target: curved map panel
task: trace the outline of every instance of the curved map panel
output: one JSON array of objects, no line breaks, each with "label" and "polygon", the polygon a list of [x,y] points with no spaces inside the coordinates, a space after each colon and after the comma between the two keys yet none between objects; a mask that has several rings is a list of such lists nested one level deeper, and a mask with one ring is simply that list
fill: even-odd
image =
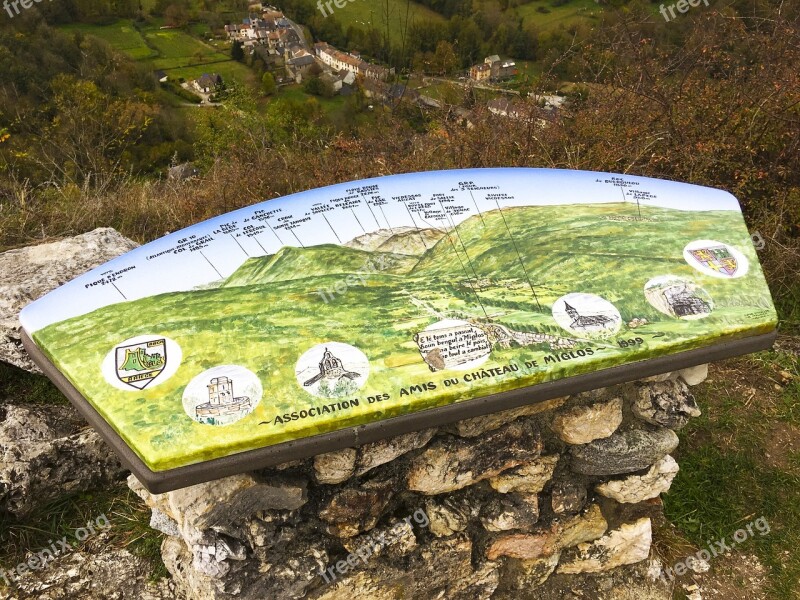
[{"label": "curved map panel", "polygon": [[[770,333],[777,322],[770,295],[736,199],[727,192],[680,183],[622,175],[538,169],[476,169],[391,176],[316,189],[245,208],[193,226],[147,244],[72,281],[25,308],[19,318],[37,348],[33,352],[118,449],[126,444],[138,475],[166,472],[211,460],[460,403],[624,365]],[[340,446],[360,439],[337,437]]]}]

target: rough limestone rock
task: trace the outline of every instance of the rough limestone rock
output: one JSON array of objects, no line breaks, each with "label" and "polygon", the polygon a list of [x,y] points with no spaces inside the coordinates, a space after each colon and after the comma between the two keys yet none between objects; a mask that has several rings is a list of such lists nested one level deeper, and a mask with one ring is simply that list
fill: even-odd
[{"label": "rough limestone rock", "polygon": [[364,445],[360,448],[357,467],[355,474],[359,476],[364,474],[376,467],[390,462],[411,451],[425,446],[431,439],[436,432],[436,429],[428,429],[406,434]]},{"label": "rough limestone rock", "polygon": [[631,524],[625,524],[590,544],[582,544],[578,546],[573,556],[562,556],[562,560],[558,568],[558,572],[566,574],[589,573],[596,573],[609,570],[624,565],[633,564],[648,559],[652,538],[652,527],[650,518],[642,518]]},{"label": "rough limestone rock", "polygon": [[403,598],[400,586],[388,586],[383,582],[390,576],[392,581],[401,580],[402,576],[399,571],[392,571],[388,570],[380,573],[360,571],[344,580],[337,580],[332,585],[324,587],[318,595],[314,596],[314,600],[344,600],[362,598],[369,598],[373,600],[399,600]]},{"label": "rough limestone rock", "polygon": [[167,537],[162,541],[161,552],[162,560],[172,576],[177,588],[191,593],[186,596],[194,600],[214,600],[218,597],[213,579],[193,568],[192,565],[194,558],[186,545],[179,538]]},{"label": "rough limestone rock", "polygon": [[678,374],[683,381],[688,385],[692,386],[700,384],[707,379],[708,375],[709,365],[707,364],[700,365],[680,370]]},{"label": "rough limestone rock", "polygon": [[172,575],[177,588],[185,594],[188,600],[262,600],[266,598],[295,599],[304,598],[310,589],[320,580],[319,573],[327,566],[329,558],[327,552],[318,543],[311,530],[305,530],[302,535],[276,546],[265,564],[251,558],[245,560],[229,562],[224,576],[219,579],[195,568],[196,556],[180,538],[166,537],[162,544],[162,557],[167,568]]},{"label": "rough limestone rock", "polygon": [[452,498],[445,498],[441,502],[431,499],[427,500],[425,504],[425,510],[429,520],[429,529],[432,534],[438,537],[447,537],[464,530],[468,525],[470,518],[470,509],[462,503]]},{"label": "rough limestone rock", "polygon": [[[602,600],[668,600],[670,590],[641,566],[650,546],[645,517],[660,520],[660,504],[650,499],[666,486],[674,468],[668,454],[678,442],[673,430],[640,422],[621,399],[639,388],[628,384],[579,394],[562,412],[561,426],[572,416],[588,420],[590,430],[606,426],[614,433],[581,445],[565,444],[553,430],[557,412],[508,411],[499,418],[480,418],[439,429],[408,434],[192,489],[154,497],[135,487],[153,509],[153,527],[167,534],[161,554],[178,590],[190,600],[337,600],[435,598],[454,600],[497,600],[587,598]],[[667,382],[670,390],[682,390],[677,374]],[[609,423],[592,423],[592,417],[604,411]],[[597,499],[595,487],[616,500]],[[573,432],[585,436],[585,430],[571,422]],[[627,411],[620,425],[620,410]]]},{"label": "rough limestone rock", "polygon": [[0,253],[0,360],[33,372],[40,372],[22,349],[17,315],[24,306],[79,275],[116,257],[135,248],[137,244],[110,228],[101,228],[88,233],[57,241]]},{"label": "rough limestone rock", "polygon": [[515,422],[488,434],[478,441],[458,439],[436,441],[425,451],[412,461],[407,477],[408,489],[430,495],[454,491],[495,476],[511,468],[518,466],[538,457],[542,446],[539,434],[527,424]]},{"label": "rough limestone rock", "polygon": [[520,588],[511,587],[515,580],[511,577],[510,563],[522,562],[506,559],[501,570],[501,585],[490,600],[673,600],[673,584],[666,578],[660,578],[661,568],[658,560],[651,555],[650,559],[630,565],[624,565],[611,570],[598,573],[574,574],[560,574],[556,572],[537,586],[535,578],[527,585],[523,578]]},{"label": "rough limestone rock", "polygon": [[652,431],[635,429],[616,434],[610,437],[579,446],[573,446],[569,449],[572,456],[571,468],[574,472],[586,475],[613,475],[629,473],[647,468],[674,450],[680,441],[672,429],[660,428]]},{"label": "rough limestone rock", "polygon": [[585,505],[587,497],[587,491],[585,486],[577,482],[565,480],[555,482],[551,490],[551,506],[554,513],[558,515],[570,515],[578,513]]},{"label": "rough limestone rock", "polygon": [[36,506],[65,494],[102,487],[123,477],[125,470],[94,429],[80,429],[81,424],[71,407],[62,406],[27,406],[1,405],[0,410],[0,511],[6,511],[18,516],[24,516]]},{"label": "rough limestone rock", "polygon": [[360,476],[379,466],[390,462],[411,451],[425,446],[436,433],[437,429],[428,429],[417,432],[413,432],[367,444],[358,449],[348,448],[316,456],[313,461],[316,482],[326,484],[339,484],[354,476]]},{"label": "rough limestone rock", "polygon": [[390,479],[382,481],[369,481],[358,487],[346,488],[337,492],[321,505],[318,516],[327,524],[326,529],[330,534],[339,537],[351,537],[375,527],[394,494],[396,486],[394,479]]},{"label": "rough limestone rock", "polygon": [[463,420],[449,426],[446,430],[463,437],[475,437],[499,428],[521,417],[530,416],[559,408],[567,401],[568,397],[560,397],[549,400],[496,413]]},{"label": "rough limestone rock", "polygon": [[181,536],[191,544],[201,544],[207,530],[239,521],[260,511],[271,510],[294,510],[306,503],[306,482],[300,479],[271,477],[268,481],[262,480],[253,474],[241,474],[160,494],[150,494],[132,474],[128,479],[128,486],[145,501],[151,509],[156,509],[174,521],[180,530]]},{"label": "rough limestone rock", "polygon": [[185,596],[170,579],[161,579],[156,582],[149,581],[152,567],[147,560],[133,555],[128,550],[115,548],[111,543],[102,540],[95,551],[83,548],[59,556],[42,569],[28,571],[11,587],[0,586],[0,600],[184,600]]},{"label": "rough limestone rock", "polygon": [[559,455],[551,455],[538,458],[519,467],[490,478],[489,483],[494,489],[501,493],[517,492],[534,493],[541,492],[552,477],[559,459]]},{"label": "rough limestone rock", "polygon": [[608,402],[595,404],[588,406],[578,406],[556,416],[551,427],[565,443],[572,444],[585,444],[598,439],[610,437],[622,423],[623,416],[622,409],[623,403],[621,398],[615,398]]},{"label": "rough limestone rock", "polygon": [[474,568],[472,574],[463,581],[458,584],[451,592],[453,600],[467,600],[488,599],[492,598],[499,584],[499,571],[495,563],[487,562],[480,564]]},{"label": "rough limestone rock", "polygon": [[199,542],[190,545],[193,555],[193,568],[199,572],[215,578],[221,578],[229,572],[232,564],[227,560],[240,561],[246,560],[247,554],[244,544],[233,538],[212,530],[204,532],[203,537]]},{"label": "rough limestone rock", "polygon": [[556,553],[551,555],[531,560],[507,559],[504,564],[501,572],[502,578],[508,587],[512,590],[528,590],[542,585],[550,576],[555,570],[558,565],[560,558],[560,553]]},{"label": "rough limestone rock", "polygon": [[151,509],[150,527],[167,535],[176,537],[180,536],[180,528],[176,521],[157,509]]},{"label": "rough limestone rock", "polygon": [[508,531],[512,530],[529,531],[538,522],[539,514],[538,494],[509,493],[493,498],[482,507],[481,516],[481,522],[486,530],[492,532]]},{"label": "rough limestone rock", "polygon": [[[227,531],[237,535],[248,544],[252,552],[253,557],[263,564],[267,564],[274,560],[276,553],[289,546],[300,535],[304,528],[297,526],[304,523],[310,527],[319,528],[318,523],[311,523],[301,515],[299,511],[270,510],[260,512],[253,516],[245,519],[243,523],[231,523]],[[315,540],[324,536],[316,535],[308,541],[313,545]]]},{"label": "rough limestone rock", "polygon": [[598,485],[594,488],[598,493],[606,497],[612,498],[618,502],[631,504],[645,501],[656,497],[669,490],[672,482],[679,470],[678,464],[673,457],[667,455],[658,461],[643,475],[633,475],[621,480],[612,480]]},{"label": "rough limestone rock", "polygon": [[473,568],[472,559],[473,544],[467,534],[457,534],[447,538],[434,539],[431,543],[420,547],[400,564],[377,560],[369,562],[364,569],[357,569],[332,582],[321,586],[307,597],[311,600],[353,600],[358,599],[403,600],[413,598],[427,599],[442,598],[457,600],[472,600],[490,597],[498,585],[497,565],[490,563],[482,563]]},{"label": "rough limestone rock", "polygon": [[389,526],[377,527],[368,533],[350,538],[343,539],[342,544],[348,552],[356,554],[360,551],[364,553],[368,553],[370,558],[384,555],[394,559],[405,556],[417,548],[417,540],[410,522],[401,522]]},{"label": "rough limestone rock", "polygon": [[583,514],[567,519],[562,522],[556,521],[548,528],[529,533],[514,533],[497,536],[488,547],[486,551],[486,557],[492,561],[504,556],[518,559],[529,560],[545,557],[560,552],[565,549],[580,543],[596,540],[606,532],[608,525],[598,505],[591,505]]},{"label": "rough limestone rock", "polygon": [[632,406],[633,413],[642,420],[648,423],[665,427],[675,430],[681,429],[688,422],[690,418],[700,416],[701,412],[687,385],[681,379],[643,385],[639,390],[639,394]]},{"label": "rough limestone rock", "polygon": [[352,448],[347,448],[340,450],[315,456],[313,461],[315,478],[318,483],[327,484],[338,484],[343,482],[350,478],[355,472],[356,461],[358,456],[357,450]]}]

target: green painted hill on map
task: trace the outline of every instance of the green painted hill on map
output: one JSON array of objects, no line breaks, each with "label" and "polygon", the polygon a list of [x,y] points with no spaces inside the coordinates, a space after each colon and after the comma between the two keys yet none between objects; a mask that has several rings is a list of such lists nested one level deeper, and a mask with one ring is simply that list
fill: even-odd
[{"label": "green painted hill on map", "polygon": [[325,244],[306,248],[284,247],[275,254],[248,259],[237,271],[224,281],[223,287],[251,285],[330,275],[346,275],[378,270],[389,274],[402,274],[411,270],[417,262],[416,258],[402,255],[382,252],[371,252],[329,244]]}]

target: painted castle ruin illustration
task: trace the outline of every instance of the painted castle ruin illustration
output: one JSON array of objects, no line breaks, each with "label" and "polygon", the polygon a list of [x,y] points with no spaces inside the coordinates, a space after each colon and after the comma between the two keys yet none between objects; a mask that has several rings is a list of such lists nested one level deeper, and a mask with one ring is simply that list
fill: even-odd
[{"label": "painted castle ruin illustration", "polygon": [[667,304],[673,315],[677,317],[683,317],[707,314],[711,313],[711,305],[698,296],[684,284],[678,284],[666,288],[662,293]]},{"label": "painted castle ruin illustration", "polygon": [[139,347],[132,350],[129,348],[125,348],[125,357],[123,363],[119,368],[126,371],[142,371],[154,369],[164,366],[165,362],[164,357],[159,353],[147,354],[144,348]]},{"label": "painted castle ruin illustration", "polygon": [[248,396],[235,397],[233,389],[233,381],[229,378],[224,376],[211,379],[208,387],[209,402],[196,406],[195,411],[198,419],[212,419],[216,417],[236,414],[246,411],[251,408],[251,400]]}]

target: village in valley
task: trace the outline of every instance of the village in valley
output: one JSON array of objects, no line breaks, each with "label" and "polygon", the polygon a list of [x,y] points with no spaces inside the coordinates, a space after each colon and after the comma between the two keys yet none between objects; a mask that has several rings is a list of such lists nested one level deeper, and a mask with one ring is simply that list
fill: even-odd
[{"label": "village in valley", "polygon": [[[274,80],[276,90],[290,86],[304,86],[308,91],[310,79],[314,82],[313,91],[322,97],[350,96],[358,90],[372,103],[393,107],[401,103],[408,103],[423,109],[440,109],[447,104],[440,96],[426,93],[429,87],[448,85],[451,89],[462,89],[464,94],[474,89],[486,91],[486,97],[481,104],[492,114],[500,117],[531,122],[544,126],[556,119],[565,101],[564,96],[555,94],[538,96],[534,112],[520,101],[526,94],[506,85],[519,77],[518,64],[512,59],[490,54],[467,70],[448,76],[428,77],[397,73],[395,69],[366,59],[356,50],[344,51],[325,41],[310,42],[302,24],[293,22],[277,7],[252,3],[248,8],[248,16],[239,21],[224,25],[225,41],[231,48],[231,53],[263,62]],[[206,72],[193,79],[180,81],[181,87],[198,97],[201,105],[214,106],[228,84],[220,73]],[[469,127],[471,111],[459,106],[452,106],[453,114]],[[160,83],[169,81],[169,75],[161,69],[154,74]]]}]

